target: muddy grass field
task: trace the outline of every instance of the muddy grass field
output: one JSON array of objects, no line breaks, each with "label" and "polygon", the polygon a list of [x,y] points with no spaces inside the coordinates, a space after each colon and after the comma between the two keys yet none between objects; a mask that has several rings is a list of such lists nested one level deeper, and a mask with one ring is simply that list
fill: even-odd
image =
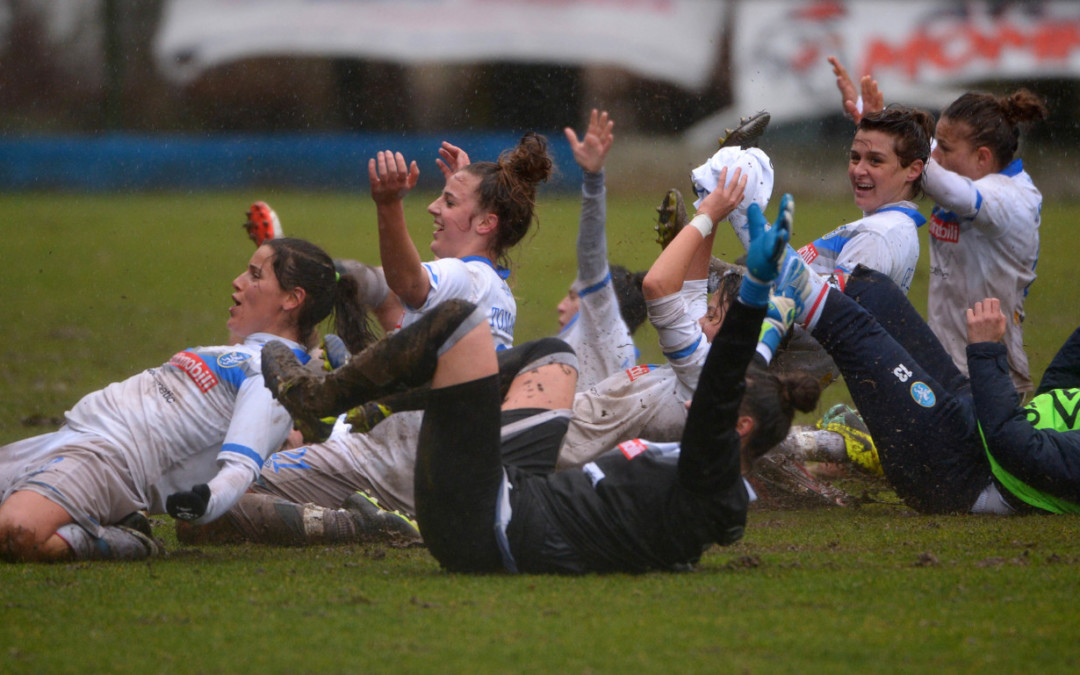
[{"label": "muddy grass field", "polygon": [[[745,540],[730,548],[713,548],[693,573],[573,578],[452,576],[443,574],[425,550],[362,546],[286,550],[254,546],[182,548],[167,517],[154,518],[155,529],[172,555],[143,563],[0,566],[0,669],[4,672],[238,672],[432,672],[793,671],[908,672],[913,670],[1073,672],[1080,663],[1074,628],[1080,624],[1080,528],[1075,517],[921,517],[899,504],[886,486],[851,473],[833,477],[850,498],[846,507],[753,508]],[[224,340],[231,281],[243,268],[252,250],[240,227],[249,202],[264,198],[280,212],[287,233],[312,239],[340,256],[377,261],[376,235],[367,195],[272,193],[255,194],[67,195],[0,195],[4,237],[0,291],[0,443],[51,430],[82,394],[164,361],[180,348]],[[540,230],[515,253],[519,342],[555,332],[555,304],[573,278],[576,197],[542,199]],[[1039,373],[1080,319],[1073,262],[1080,252],[1071,232],[1080,210],[1067,202],[1044,208],[1043,251],[1025,325],[1032,372]],[[652,230],[658,194],[611,198],[609,222],[611,259],[633,268],[646,268],[658,251]],[[812,200],[796,195],[795,243],[802,243],[856,216],[848,199]],[[408,200],[407,218],[424,254],[430,233],[425,194]],[[925,253],[910,295],[918,308],[925,308]],[[660,359],[649,330],[636,336],[646,362]],[[734,259],[737,243],[730,237],[719,240],[715,254]],[[841,383],[829,389],[821,408],[847,397]]]}]

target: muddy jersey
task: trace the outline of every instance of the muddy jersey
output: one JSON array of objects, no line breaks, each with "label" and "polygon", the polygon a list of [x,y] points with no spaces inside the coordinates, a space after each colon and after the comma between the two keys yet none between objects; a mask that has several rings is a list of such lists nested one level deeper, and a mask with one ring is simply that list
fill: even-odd
[{"label": "muddy jersey", "polygon": [[[176,353],[169,361],[85,396],[66,415],[65,427],[59,432],[20,441],[4,448],[4,455],[19,456],[24,470],[45,462],[75,436],[87,436],[116,456],[116,462],[124,466],[150,513],[164,513],[164,499],[173,492],[190,490],[193,485],[210,481],[217,473],[220,463],[226,461],[249,468],[254,481],[265,459],[282,445],[293,424],[288,414],[272,397],[261,375],[261,347],[272,339],[288,344],[303,362],[309,358],[297,344],[269,334],[254,334],[241,345],[192,348]],[[4,461],[4,474],[21,472]]]},{"label": "muddy jersey", "polygon": [[606,194],[603,171],[592,172],[585,170],[583,174],[582,202],[577,241],[577,274],[572,288],[578,295],[580,302],[578,311],[556,336],[568,343],[578,356],[578,372],[577,391],[582,391],[605,378],[634,365],[639,355],[628,327],[622,317],[607,258],[606,231]]},{"label": "muddy jersey", "polygon": [[838,270],[849,275],[859,263],[889,276],[906,294],[909,290],[919,255],[918,227],[927,221],[918,211],[914,202],[902,201],[887,205],[855,222],[843,225],[799,249],[800,256],[817,273],[827,276]]},{"label": "muddy jersey", "polygon": [[449,299],[463,299],[482,307],[488,313],[490,326],[497,350],[512,347],[516,312],[516,302],[510,289],[505,280],[509,275],[509,270],[496,266],[488,259],[477,256],[470,256],[465,258],[446,258],[421,264],[430,281],[430,288],[425,302],[417,309],[406,307],[398,328],[402,328],[415,322],[433,307]]},{"label": "muddy jersey", "polygon": [[703,282],[687,283],[682,292],[649,301],[649,317],[658,333],[661,347],[669,362],[662,365],[641,364],[607,378],[575,396],[569,427],[560,449],[559,468],[581,466],[628,439],[643,437],[658,441],[677,441],[681,436],[687,417],[686,404],[692,397],[710,346],[695,317],[702,312],[705,286]]},{"label": "muddy jersey", "polygon": [[1023,304],[1035,274],[1038,255],[1042,197],[1018,158],[1000,172],[973,181],[946,170],[933,160],[928,163],[926,193],[937,202],[929,222],[930,272],[928,307],[928,324],[962,372],[967,373],[967,342],[966,309],[988,297],[997,297],[1008,320],[1004,341],[1013,383],[1020,392],[1031,391],[1032,383],[1022,338]]}]

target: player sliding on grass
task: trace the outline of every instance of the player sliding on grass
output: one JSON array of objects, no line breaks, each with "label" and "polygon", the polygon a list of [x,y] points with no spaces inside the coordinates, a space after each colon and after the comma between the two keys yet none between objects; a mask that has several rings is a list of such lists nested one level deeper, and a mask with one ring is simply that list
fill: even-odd
[{"label": "player sliding on grass", "polygon": [[197,523],[214,520],[232,507],[255,478],[265,458],[280,448],[292,425],[288,415],[266,392],[261,375],[261,347],[271,339],[304,362],[317,325],[334,312],[337,330],[356,350],[371,341],[364,313],[350,303],[357,291],[350,280],[337,279],[332,261],[320,248],[299,239],[275,238],[258,247],[243,274],[235,278],[227,328],[241,345],[191,348],[177,353],[168,362],[83,397],[65,416],[65,424],[57,431],[0,447],[0,558],[11,561],[45,561],[100,558],[129,559],[145,557],[159,550],[146,519],[137,512],[165,513]]},{"label": "player sliding on grass", "polygon": [[[469,302],[445,302],[413,327],[431,340],[423,354],[416,353],[422,342],[400,333],[353,358],[347,383],[331,374],[323,381],[305,375],[288,350],[272,343],[264,349],[271,389],[295,415],[310,414],[309,401],[325,397],[321,387],[333,381],[331,396],[342,409],[404,383],[432,380],[419,443],[415,481],[417,517],[427,548],[449,570],[467,572],[562,572],[671,570],[691,566],[711,543],[731,544],[744,534],[748,496],[741,476],[758,434],[783,437],[795,408],[808,410],[816,403],[818,387],[811,379],[784,385],[763,371],[746,372],[755,351],[769,296],[769,281],[774,278],[789,235],[791,209],[783,209],[775,226],[766,234],[759,208],[750,207],[754,234],[742,287],[709,351],[680,446],[630,441],[581,468],[537,476],[504,463],[500,439],[500,408],[510,401],[554,409],[567,406],[574,390],[575,372],[562,364],[546,364],[515,381],[505,399],[501,396],[498,363],[484,314]],[[759,421],[776,409],[782,409],[780,429],[768,428]],[[537,442],[532,451],[548,457],[556,438]],[[703,222],[689,231],[702,238],[709,234]]]},{"label": "player sliding on grass", "polygon": [[897,493],[911,508],[928,513],[1080,512],[1080,329],[1073,333],[1051,363],[1033,401],[1022,409],[1009,375],[1007,347],[1001,343],[1007,321],[998,300],[990,297],[973,305],[966,314],[970,379],[960,372],[940,342],[898,288],[886,276],[864,267],[856,268],[843,292],[831,287],[796,256],[790,256],[777,281],[778,291],[796,300],[796,317],[833,357],[875,443],[883,472]]}]

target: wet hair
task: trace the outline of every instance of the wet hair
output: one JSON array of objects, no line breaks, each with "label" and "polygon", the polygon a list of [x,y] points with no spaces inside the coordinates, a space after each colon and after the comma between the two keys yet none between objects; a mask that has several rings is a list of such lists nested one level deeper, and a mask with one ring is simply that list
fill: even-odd
[{"label": "wet hair", "polygon": [[748,368],[746,378],[746,388],[740,407],[740,414],[752,417],[755,422],[753,430],[746,440],[746,451],[751,461],[756,460],[781,442],[788,435],[795,411],[808,412],[815,408],[821,393],[821,383],[811,375],[802,371],[795,371],[788,373],[776,373],[763,367],[762,362],[754,361]]},{"label": "wet hair", "polygon": [[[935,122],[934,117],[928,112],[920,109],[893,104],[881,110],[863,115],[858,125],[858,130],[877,131],[887,134],[894,139],[894,150],[902,167],[907,167],[917,160],[922,160],[925,164],[929,159]],[[918,198],[923,192],[923,174],[913,183],[914,191],[913,198]]]},{"label": "wet hair", "polygon": [[480,183],[477,188],[479,207],[499,217],[493,247],[500,262],[505,263],[505,253],[520,241],[528,231],[535,217],[536,185],[549,178],[553,170],[553,163],[548,151],[546,137],[529,131],[521,139],[516,147],[503,151],[496,162],[476,162],[468,165],[461,170],[480,178]]},{"label": "wet hair", "polygon": [[341,276],[339,281],[333,259],[316,244],[297,238],[275,238],[264,243],[273,250],[272,266],[279,284],[286,292],[298,287],[305,289],[305,299],[299,310],[297,319],[300,342],[309,348],[314,347],[317,326],[333,313],[333,330],[343,341],[350,352],[356,353],[376,340],[376,335],[370,315],[358,301],[360,291],[356,279],[351,276]]},{"label": "wet hair", "polygon": [[1024,87],[1006,96],[999,97],[983,92],[967,92],[953,102],[942,112],[941,117],[955,123],[965,123],[970,129],[969,141],[976,147],[988,146],[999,167],[1003,167],[1014,158],[1019,142],[1019,124],[1044,120],[1048,114],[1047,108],[1040,97]]},{"label": "wet hair", "polygon": [[620,265],[610,265],[610,271],[612,282],[620,308],[620,313],[632,335],[643,324],[647,317],[647,308],[642,289],[642,284],[647,271],[632,272]]}]

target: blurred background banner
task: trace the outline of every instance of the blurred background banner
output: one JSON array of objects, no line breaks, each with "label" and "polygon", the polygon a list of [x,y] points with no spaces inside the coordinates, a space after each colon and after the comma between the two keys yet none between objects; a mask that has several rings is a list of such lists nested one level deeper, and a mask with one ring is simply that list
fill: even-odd
[{"label": "blurred background banner", "polygon": [[562,169],[550,187],[576,189],[579,177],[561,129],[582,124],[593,107],[610,111],[620,138],[608,175],[612,185],[666,185],[715,152],[717,139],[742,116],[765,109],[773,116],[766,143],[778,166],[791,166],[789,181],[805,180],[817,190],[846,191],[845,181],[820,184],[850,143],[851,123],[844,119],[827,55],[837,55],[855,78],[869,71],[878,80],[888,100],[938,111],[964,89],[979,89],[1002,95],[1026,86],[1047,100],[1051,118],[1024,135],[1024,143],[1059,162],[1060,192],[1080,193],[1065,177],[1074,173],[1080,129],[1080,2],[1045,0],[0,0],[0,189],[214,189],[256,186],[341,189],[363,184],[366,158],[377,149],[397,149],[420,161],[425,188],[441,176],[433,167],[439,140],[470,144],[477,159],[492,159],[529,129],[547,135]]},{"label": "blurred background banner", "polygon": [[[1071,1],[1015,2],[958,2],[951,0],[909,0],[905,2],[756,0],[739,6],[732,35],[733,110],[765,109],[771,112],[774,123],[821,116],[840,110],[835,78],[825,57],[836,55],[856,81],[864,74],[873,74],[888,101],[940,110],[970,86],[990,80],[1029,80],[1076,77],[1080,72],[1080,3]],[[693,133],[705,138],[715,136],[720,126],[731,121],[726,109],[717,120],[704,120]]]},{"label": "blurred background banner", "polygon": [[482,61],[545,62],[569,65],[613,65],[641,75],[692,89],[704,87],[715,63],[714,43],[722,33],[723,2],[708,0],[582,0],[557,2],[534,0],[168,0],[154,51],[163,74],[182,83],[190,82],[207,69],[244,58],[298,54],[390,60],[408,64],[428,62],[467,63]]}]

